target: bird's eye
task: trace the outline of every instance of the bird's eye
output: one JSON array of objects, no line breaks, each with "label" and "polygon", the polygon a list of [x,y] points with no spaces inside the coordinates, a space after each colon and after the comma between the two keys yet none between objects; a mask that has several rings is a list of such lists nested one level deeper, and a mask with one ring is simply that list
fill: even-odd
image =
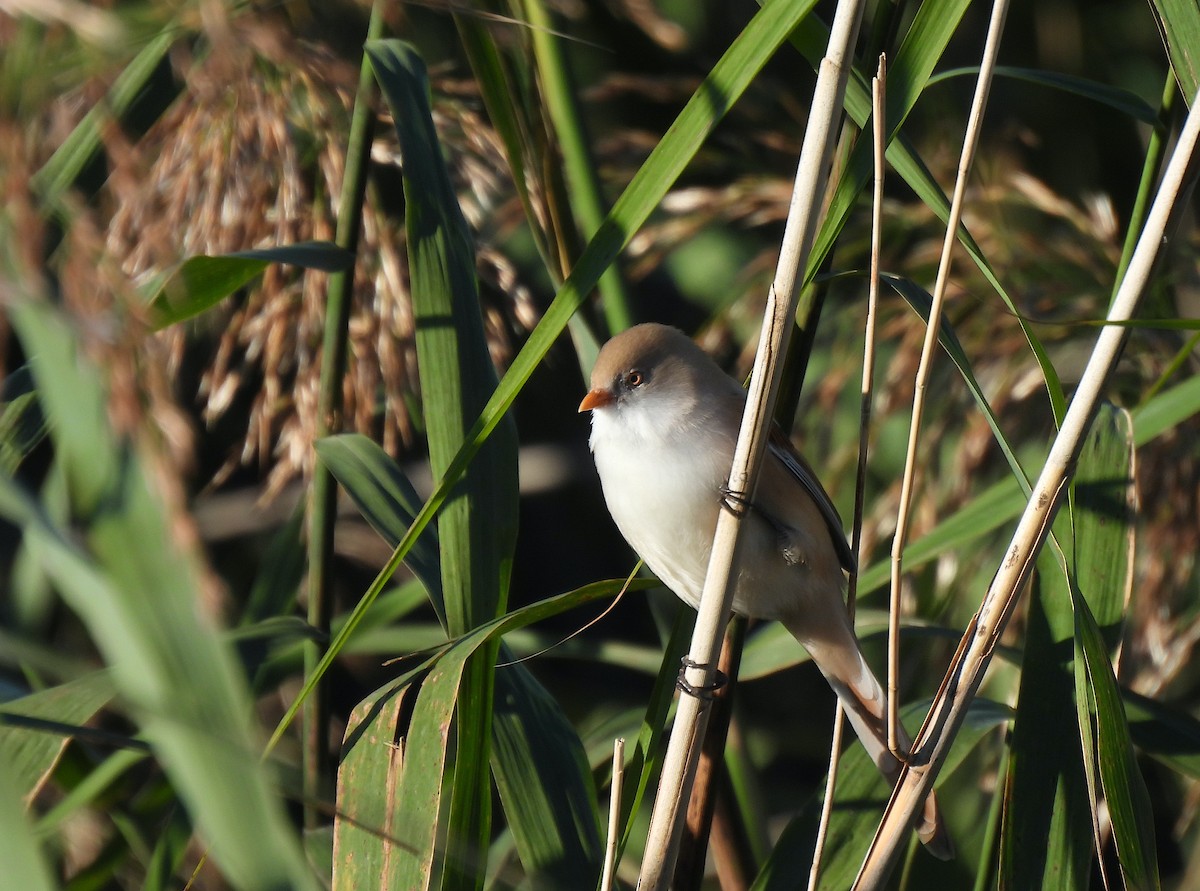
[{"label": "bird's eye", "polygon": [[632,389],[638,387],[644,383],[645,377],[641,371],[635,369],[628,372],[625,377],[624,382],[627,387]]}]

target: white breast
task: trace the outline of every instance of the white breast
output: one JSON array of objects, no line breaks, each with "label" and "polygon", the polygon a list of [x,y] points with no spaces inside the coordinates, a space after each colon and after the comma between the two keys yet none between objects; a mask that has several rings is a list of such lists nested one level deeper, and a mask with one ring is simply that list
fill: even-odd
[{"label": "white breast", "polygon": [[720,488],[727,478],[732,445],[683,425],[646,425],[643,411],[627,409],[618,417],[615,410],[594,411],[591,444],[608,509],[623,536],[650,568],[679,597],[694,607],[700,600],[715,528]]}]

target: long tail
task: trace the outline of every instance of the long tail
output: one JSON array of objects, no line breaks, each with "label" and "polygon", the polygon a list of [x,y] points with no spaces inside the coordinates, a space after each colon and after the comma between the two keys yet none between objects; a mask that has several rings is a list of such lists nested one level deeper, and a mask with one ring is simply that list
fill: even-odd
[{"label": "long tail", "polygon": [[[902,766],[888,748],[886,730],[886,694],[863,657],[852,632],[834,634],[836,641],[814,640],[808,623],[783,621],[786,627],[808,651],[845,708],[848,719],[869,755],[885,778],[894,785],[899,777]],[[922,817],[916,827],[918,837],[929,852],[939,859],[948,860],[954,858],[954,847],[940,814],[935,795],[931,790],[925,802]],[[911,740],[901,726],[899,743],[906,750],[911,750]]]}]

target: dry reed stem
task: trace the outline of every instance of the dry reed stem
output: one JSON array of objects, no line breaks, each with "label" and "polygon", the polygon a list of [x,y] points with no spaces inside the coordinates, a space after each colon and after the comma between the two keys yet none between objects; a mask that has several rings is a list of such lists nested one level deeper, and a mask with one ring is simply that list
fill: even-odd
[{"label": "dry reed stem", "polygon": [[899,649],[898,619],[900,607],[903,551],[907,543],[921,425],[925,404],[926,389],[938,341],[938,335],[949,279],[953,249],[956,243],[967,183],[977,146],[1008,7],[1007,0],[998,0],[994,4],[964,138],[950,211],[941,253],[929,317],[915,385],[909,437],[892,553],[890,604],[890,628],[888,652],[888,746],[902,762],[909,756],[899,746],[897,689],[899,670]]},{"label": "dry reed stem", "polygon": [[[872,891],[885,883],[908,827],[930,788],[972,701],[1048,532],[1072,476],[1073,468],[1093,418],[1099,397],[1121,352],[1129,329],[1121,325],[1103,327],[1073,398],[1001,564],[962,642],[914,747],[914,758],[905,768],[855,882],[855,891]],[[1107,319],[1119,323],[1131,319],[1147,286],[1176,203],[1189,185],[1189,168],[1200,137],[1200,93],[1193,102],[1125,276],[1112,303]]]},{"label": "dry reed stem", "polygon": [[618,844],[620,829],[621,792],[623,783],[625,739],[621,737],[614,739],[614,747],[610,788],[609,818],[607,832],[602,878],[599,887],[600,891],[610,891],[614,887]]},{"label": "dry reed stem", "polygon": [[[850,573],[847,597],[847,610],[853,623],[855,614],[859,565],[863,561],[862,533],[871,413],[874,389],[875,342],[879,285],[883,190],[886,162],[885,96],[886,92],[886,54],[880,54],[876,75],[872,80],[872,126],[874,173],[872,204],[870,272],[867,312],[864,328],[864,354],[861,387],[860,422],[851,549],[855,556],[855,567]],[[836,701],[830,756],[823,801],[808,882],[809,891],[816,890],[831,815],[845,726],[843,706],[839,697]],[[897,691],[889,687],[889,697],[895,699]]]},{"label": "dry reed stem", "polygon": [[[852,56],[864,5],[863,0],[840,0],[836,10],[826,54],[820,66],[775,279],[770,290],[756,360],[729,479],[730,490],[752,493],[764,452],[788,342],[793,324],[804,271],[815,235]],[[688,798],[707,719],[706,702],[695,696],[685,695],[680,698],[656,797],[639,885],[648,891],[665,887],[672,874],[682,827],[681,806]],[[740,516],[724,510],[719,515],[710,561],[689,654],[693,666],[685,671],[687,682],[697,689],[712,684],[723,629],[729,616],[739,548]]]}]

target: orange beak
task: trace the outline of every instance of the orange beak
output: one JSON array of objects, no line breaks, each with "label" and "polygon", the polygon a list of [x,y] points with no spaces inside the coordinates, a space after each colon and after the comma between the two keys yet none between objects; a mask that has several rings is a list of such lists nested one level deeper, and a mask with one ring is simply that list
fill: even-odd
[{"label": "orange beak", "polygon": [[615,401],[613,396],[608,390],[602,389],[592,389],[584,397],[579,406],[578,411],[582,412],[609,405]]}]

